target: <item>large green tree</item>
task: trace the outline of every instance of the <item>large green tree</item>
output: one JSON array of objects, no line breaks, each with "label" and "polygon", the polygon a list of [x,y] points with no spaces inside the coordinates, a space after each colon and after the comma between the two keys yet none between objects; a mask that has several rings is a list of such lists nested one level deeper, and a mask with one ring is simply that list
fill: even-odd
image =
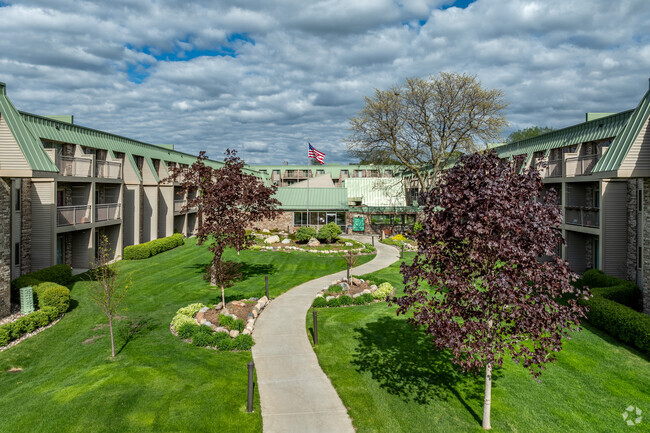
[{"label": "large green tree", "polygon": [[505,142],[510,143],[530,138],[553,131],[553,128],[544,126],[545,127],[534,126],[528,128],[520,129],[509,134]]},{"label": "large green tree", "polygon": [[442,72],[437,76],[432,76],[427,79],[409,78],[403,83],[384,90],[376,89],[374,96],[365,98],[365,106],[350,122],[351,135],[347,139],[349,153],[363,161],[377,163],[396,162],[403,166],[406,172],[418,183],[421,190],[426,190],[445,167],[461,153],[471,153],[480,149],[481,145],[498,139],[507,122],[503,112],[507,105],[504,101],[502,90],[484,88],[475,75]]}]

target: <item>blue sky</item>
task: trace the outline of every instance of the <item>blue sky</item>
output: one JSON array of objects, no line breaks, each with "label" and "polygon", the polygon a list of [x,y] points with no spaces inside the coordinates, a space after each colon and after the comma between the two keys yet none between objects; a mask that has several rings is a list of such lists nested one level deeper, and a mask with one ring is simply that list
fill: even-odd
[{"label": "blue sky", "polygon": [[502,89],[509,104],[506,114],[512,130],[535,125],[561,127],[583,121],[585,112],[615,112],[633,108],[647,90],[650,71],[650,11],[645,0],[614,2],[599,0],[546,1],[516,0],[393,0],[259,1],[207,2],[172,0],[112,0],[110,9],[99,0],[0,0],[0,81],[6,82],[9,96],[19,109],[40,114],[74,114],[76,123],[153,143],[172,143],[179,149],[194,153],[204,149],[217,159],[227,147],[238,149],[249,163],[302,163],[308,136],[313,145],[327,154],[328,162],[350,162],[344,149],[350,120],[363,106],[364,97],[415,76],[426,77],[444,70],[476,74],[485,87]]}]

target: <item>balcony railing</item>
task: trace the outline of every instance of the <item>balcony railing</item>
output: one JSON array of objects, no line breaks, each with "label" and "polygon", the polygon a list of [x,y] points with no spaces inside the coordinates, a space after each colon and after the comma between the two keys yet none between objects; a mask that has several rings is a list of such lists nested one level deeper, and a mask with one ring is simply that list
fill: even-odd
[{"label": "balcony railing", "polygon": [[174,200],[174,212],[181,212],[182,208],[187,204],[187,200],[186,200],[180,199],[182,200]]},{"label": "balcony railing", "polygon": [[112,203],[108,204],[96,204],[96,221],[116,220],[120,218],[120,211],[121,207],[120,203]]},{"label": "balcony railing", "polygon": [[583,207],[573,207],[565,206],[565,224],[586,227],[599,228],[599,208]]},{"label": "balcony railing", "polygon": [[566,158],[565,164],[566,172],[566,176],[578,176],[589,175],[592,171],[599,159],[599,154],[594,154],[592,155],[588,155],[576,157],[572,157]]},{"label": "balcony railing", "polygon": [[57,160],[57,165],[62,175],[67,176],[88,177],[92,177],[92,160],[87,158],[80,158],[64,156],[60,156]]},{"label": "balcony railing", "polygon": [[108,161],[98,160],[96,163],[96,177],[100,178],[119,179],[121,178],[121,163],[117,162],[112,162]]},{"label": "balcony railing", "polygon": [[57,207],[57,226],[65,226],[85,224],[91,222],[91,206],[84,205],[80,206],[61,206]]},{"label": "balcony railing", "polygon": [[562,175],[563,169],[562,171],[563,161],[561,160],[549,160],[546,169],[546,176],[543,177],[562,177]]}]

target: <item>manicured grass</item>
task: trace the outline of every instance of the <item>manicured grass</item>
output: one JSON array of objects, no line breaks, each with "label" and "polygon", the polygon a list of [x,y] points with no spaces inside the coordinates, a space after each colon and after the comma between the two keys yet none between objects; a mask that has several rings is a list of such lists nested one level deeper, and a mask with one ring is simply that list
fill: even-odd
[{"label": "manicured grass", "polygon": [[[40,431],[57,432],[116,432],[181,431],[260,432],[262,428],[258,395],[253,414],[246,413],[247,363],[252,360],[250,352],[219,352],[186,344],[169,333],[169,322],[179,308],[194,302],[215,303],[221,294],[211,289],[201,276],[212,255],[204,248],[196,247],[194,239],[188,239],[186,245],[145,260],[119,262],[122,278],[131,275],[133,284],[124,304],[127,309],[116,326],[116,358],[111,360],[108,332],[105,318],[88,298],[88,283],[80,281],[72,286],[72,308],[58,324],[0,354],[0,432]],[[307,280],[345,269],[343,258],[304,253],[260,252],[245,251],[238,255],[229,250],[227,258],[244,263],[242,280],[225,292],[229,299],[264,295],[264,274],[270,274],[270,295],[274,297]],[[140,324],[135,335],[124,335],[129,320]],[[10,368],[23,368],[21,373],[8,373]],[[95,336],[94,342],[83,344]]]},{"label": "manicured grass", "polygon": [[[480,432],[483,402],[484,378],[459,373],[444,354],[433,349],[430,340],[421,332],[414,331],[404,318],[395,316],[396,307],[381,303],[367,306],[319,309],[319,344],[316,350],[320,364],[333,383],[346,406],[358,432]],[[506,359],[503,368],[496,371],[493,387],[492,426],[494,432],[587,432],[650,431],[650,362],[639,353],[587,325],[587,329],[573,334],[573,338],[566,342],[555,363],[549,364],[539,383],[523,368]],[[397,263],[389,267],[364,278],[389,280],[400,292],[403,287]],[[633,428],[626,425],[621,414],[630,404],[643,409],[644,421]],[[311,313],[306,325],[311,328]]]}]

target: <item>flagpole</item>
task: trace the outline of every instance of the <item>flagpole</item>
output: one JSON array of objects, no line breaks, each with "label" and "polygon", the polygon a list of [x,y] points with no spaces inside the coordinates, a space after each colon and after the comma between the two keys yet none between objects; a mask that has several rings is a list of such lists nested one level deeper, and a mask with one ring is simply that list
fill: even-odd
[{"label": "flagpole", "polygon": [[[308,228],[310,223],[309,208],[309,173],[310,175],[309,166],[309,146],[308,148],[307,167],[307,226]],[[308,136],[308,146],[310,145],[310,139]]]}]

